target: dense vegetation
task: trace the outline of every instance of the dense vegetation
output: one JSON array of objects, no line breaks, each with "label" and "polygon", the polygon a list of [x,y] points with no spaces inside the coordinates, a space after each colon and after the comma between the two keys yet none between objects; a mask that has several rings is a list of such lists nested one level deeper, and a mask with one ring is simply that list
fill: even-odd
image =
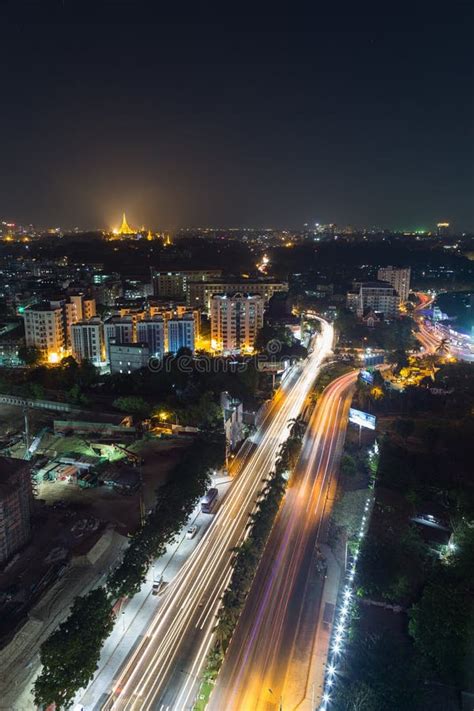
[{"label": "dense vegetation", "polygon": [[416,324],[409,316],[386,323],[382,322],[372,329],[360,322],[354,313],[346,309],[340,309],[334,325],[339,336],[339,345],[360,348],[379,348],[395,354],[401,352],[405,353],[419,347],[413,334]]},{"label": "dense vegetation", "polygon": [[[338,681],[333,707],[339,711],[353,709],[422,710],[427,708],[446,711],[460,708],[460,691],[474,692],[474,481],[471,475],[474,454],[474,427],[471,414],[474,407],[474,366],[466,364],[440,364],[431,380],[420,387],[394,393],[377,384],[381,392],[377,398],[372,398],[366,385],[359,385],[358,398],[369,398],[369,406],[382,417],[379,429],[383,432],[375,492],[375,502],[369,530],[359,558],[357,580],[358,595],[364,602],[354,623],[343,672]],[[440,527],[422,525],[412,519],[429,515],[439,522]]]}]

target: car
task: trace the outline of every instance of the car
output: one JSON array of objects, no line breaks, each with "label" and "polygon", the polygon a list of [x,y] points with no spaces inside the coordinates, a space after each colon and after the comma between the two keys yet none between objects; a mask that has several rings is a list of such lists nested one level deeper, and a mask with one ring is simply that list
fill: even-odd
[{"label": "car", "polygon": [[189,527],[186,532],[186,538],[189,539],[193,539],[196,534],[198,530],[198,526],[197,525],[193,525]]}]

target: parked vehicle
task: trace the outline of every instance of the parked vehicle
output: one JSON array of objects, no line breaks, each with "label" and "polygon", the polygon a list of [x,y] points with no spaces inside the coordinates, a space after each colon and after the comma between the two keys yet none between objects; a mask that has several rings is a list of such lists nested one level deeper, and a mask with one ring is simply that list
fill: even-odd
[{"label": "parked vehicle", "polygon": [[214,504],[217,498],[218,494],[218,490],[215,488],[211,488],[201,500],[201,511],[205,513],[211,513]]},{"label": "parked vehicle", "polygon": [[189,539],[193,539],[196,534],[198,530],[198,526],[197,525],[193,525],[189,527],[186,532],[186,538]]}]

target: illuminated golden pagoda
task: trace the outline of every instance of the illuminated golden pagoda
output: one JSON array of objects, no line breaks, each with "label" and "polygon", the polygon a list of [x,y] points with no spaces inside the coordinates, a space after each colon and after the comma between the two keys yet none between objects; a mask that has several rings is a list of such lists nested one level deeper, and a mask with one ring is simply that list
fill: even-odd
[{"label": "illuminated golden pagoda", "polygon": [[126,218],[125,212],[124,211],[122,218],[122,223],[119,229],[118,228],[117,234],[122,235],[131,235],[136,234],[136,231],[131,228],[128,224]]}]

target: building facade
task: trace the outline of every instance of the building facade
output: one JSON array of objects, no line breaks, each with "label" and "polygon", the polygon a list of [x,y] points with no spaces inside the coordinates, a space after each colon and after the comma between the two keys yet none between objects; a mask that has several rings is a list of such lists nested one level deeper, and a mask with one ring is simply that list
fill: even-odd
[{"label": "building facade", "polygon": [[195,347],[195,326],[193,314],[186,314],[180,317],[173,317],[167,321],[167,350],[171,353],[176,353],[182,348],[186,348],[194,353]]},{"label": "building facade", "polygon": [[104,323],[104,335],[105,343],[106,359],[110,362],[110,346],[112,342],[126,344],[135,342],[136,329],[134,320],[132,316],[126,316],[122,317],[118,316],[112,316]]},{"label": "building facade", "polygon": [[217,269],[215,270],[191,270],[169,271],[156,271],[152,270],[152,275],[153,295],[163,298],[185,299],[189,282],[200,282],[221,277],[222,270]]},{"label": "building facade", "polygon": [[377,277],[379,281],[387,282],[396,290],[402,303],[408,300],[410,289],[411,269],[410,267],[402,268],[397,268],[390,266],[379,268]]},{"label": "building facade", "polygon": [[95,365],[99,365],[104,361],[105,357],[104,328],[102,321],[98,318],[93,318],[89,320],[84,320],[72,325],[71,330],[71,336],[72,356],[79,362],[85,360],[89,360]]},{"label": "building facade", "polygon": [[4,563],[9,559],[23,546],[28,542],[31,534],[30,518],[33,498],[32,493],[31,476],[28,464],[23,460],[14,459],[6,457],[0,457],[0,565]]},{"label": "building facade", "polygon": [[250,280],[252,279],[243,279],[230,281],[220,280],[197,282],[190,282],[188,288],[187,296],[189,306],[195,308],[205,308],[209,313],[210,309],[212,296],[218,294],[229,294],[236,293],[262,296],[265,306],[275,293],[288,291],[288,282],[280,282],[270,279]]},{"label": "building facade", "polygon": [[149,347],[151,355],[155,357],[162,357],[165,352],[165,324],[164,319],[160,316],[155,316],[157,317],[142,320],[137,323],[137,338],[139,342],[146,343]]},{"label": "building facade", "polygon": [[109,347],[110,357],[110,370],[111,374],[121,373],[122,374],[129,374],[134,371],[148,366],[151,354],[148,344],[144,343],[111,343]]},{"label": "building facade", "polygon": [[400,298],[397,292],[389,283],[376,281],[377,282],[363,282],[358,285],[358,291],[347,293],[346,304],[347,308],[355,312],[359,318],[362,318],[367,311],[371,311],[385,319],[393,318],[399,315]]},{"label": "building facade", "polygon": [[264,303],[264,297],[260,295],[255,295],[239,293],[233,294],[214,294],[211,299],[211,349],[221,352],[239,352],[253,349],[259,329],[263,327]]},{"label": "building facade", "polygon": [[63,313],[61,306],[56,306],[48,304],[36,304],[25,309],[24,313],[25,335],[25,342],[28,347],[34,347],[40,350],[43,357],[47,358],[51,362],[57,362],[65,353],[66,346]]}]

